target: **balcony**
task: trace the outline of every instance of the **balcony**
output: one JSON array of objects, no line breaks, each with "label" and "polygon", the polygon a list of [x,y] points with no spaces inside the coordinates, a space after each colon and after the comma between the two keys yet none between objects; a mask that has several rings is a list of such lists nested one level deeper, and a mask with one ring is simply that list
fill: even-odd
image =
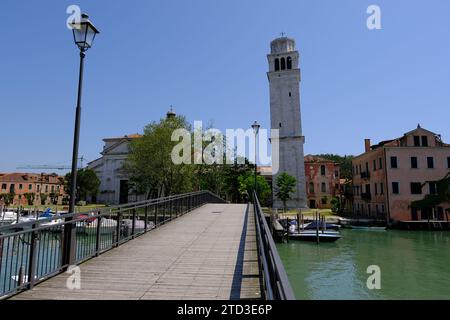
[{"label": "balcony", "polygon": [[363,200],[370,201],[372,199],[371,194],[370,192],[365,192],[367,193],[361,193],[361,197]]},{"label": "balcony", "polygon": [[364,171],[366,172],[361,172],[360,175],[362,179],[369,179],[370,177],[370,175],[369,171]]}]

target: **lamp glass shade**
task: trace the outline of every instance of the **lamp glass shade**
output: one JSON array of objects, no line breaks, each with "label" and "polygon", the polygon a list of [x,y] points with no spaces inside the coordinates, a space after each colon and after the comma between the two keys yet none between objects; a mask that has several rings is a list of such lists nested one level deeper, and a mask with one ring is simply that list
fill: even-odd
[{"label": "lamp glass shade", "polygon": [[259,130],[260,126],[257,122],[256,120],[252,125],[253,126],[251,126],[255,134],[257,134]]},{"label": "lamp glass shade", "polygon": [[92,47],[96,34],[100,32],[93,26],[91,22],[83,17],[84,18],[80,23],[76,24],[74,23],[72,29],[75,43],[81,51],[85,51]]}]

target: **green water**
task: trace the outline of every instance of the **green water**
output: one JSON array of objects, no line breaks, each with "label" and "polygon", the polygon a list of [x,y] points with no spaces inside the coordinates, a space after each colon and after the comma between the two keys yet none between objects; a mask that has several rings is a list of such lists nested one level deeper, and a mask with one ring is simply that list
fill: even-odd
[{"label": "green water", "polygon": [[[343,238],[334,243],[327,243],[317,244],[292,240],[288,243],[281,243],[277,245],[279,252],[297,299],[429,299],[450,299],[450,232],[394,231],[366,231],[345,229],[341,231]],[[369,290],[366,284],[369,275],[366,268],[371,265],[376,265],[380,267],[381,273],[381,289]]]}]

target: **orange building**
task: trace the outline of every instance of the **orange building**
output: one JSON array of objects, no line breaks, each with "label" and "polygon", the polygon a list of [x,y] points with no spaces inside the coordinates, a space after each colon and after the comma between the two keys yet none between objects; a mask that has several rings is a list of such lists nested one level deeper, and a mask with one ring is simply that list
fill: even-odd
[{"label": "orange building", "polygon": [[9,204],[16,205],[38,205],[61,204],[65,196],[63,184],[63,178],[54,173],[50,174],[40,173],[42,174],[26,173],[0,173],[0,203],[5,204],[7,197],[11,197],[13,201]]},{"label": "orange building", "polygon": [[365,139],[365,152],[352,160],[353,180],[353,193],[354,197],[353,208],[354,215],[382,219],[389,222],[430,220],[437,221],[448,221],[449,217],[446,210],[450,209],[450,204],[444,203],[435,209],[429,208],[422,210],[417,210],[411,207],[412,201],[421,200],[427,194],[437,193],[435,181],[442,179],[450,172],[450,145],[444,143],[439,135],[419,127],[405,134],[402,137],[382,142],[376,145],[371,145],[370,140]]},{"label": "orange building", "polygon": [[304,158],[305,167],[306,187],[308,202],[308,206],[311,208],[325,209],[331,208],[331,200],[340,195],[340,172],[339,165],[333,161],[318,157],[309,155]]}]

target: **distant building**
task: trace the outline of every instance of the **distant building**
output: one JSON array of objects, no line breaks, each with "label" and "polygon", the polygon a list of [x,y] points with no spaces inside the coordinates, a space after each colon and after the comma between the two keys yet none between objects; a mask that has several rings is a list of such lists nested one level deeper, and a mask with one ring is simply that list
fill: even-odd
[{"label": "distant building", "polygon": [[28,173],[0,173],[0,203],[5,205],[5,197],[9,194],[13,195],[12,205],[39,205],[62,204],[65,197],[64,186],[64,178],[55,173],[51,174],[41,173],[42,174]]},{"label": "distant building", "polygon": [[[314,156],[308,155],[304,157],[305,177],[306,177],[305,188],[307,192],[308,206],[311,208],[323,209],[332,207],[331,202],[332,198],[338,198],[340,202],[344,202],[343,194],[348,183],[345,179],[340,179],[340,168],[338,164],[330,160]],[[266,179],[270,183],[272,180],[271,166],[258,166],[257,169],[258,173]],[[274,183],[273,186],[276,188]]]},{"label": "distant building", "polygon": [[338,164],[330,160],[314,156],[308,155],[304,158],[305,167],[306,185],[308,204],[310,208],[318,208],[320,209],[331,208],[331,200],[336,197],[339,197],[340,193],[340,169]]},{"label": "distant building", "polygon": [[442,180],[450,171],[450,145],[444,143],[439,135],[420,127],[420,124],[415,130],[405,133],[402,137],[381,142],[371,146],[370,139],[365,139],[365,152],[352,160],[353,184],[353,211],[355,215],[374,218],[383,219],[392,222],[396,221],[447,220],[446,208],[450,208],[450,204],[441,204],[435,211],[431,208],[417,210],[411,207],[411,201],[420,200],[427,194],[436,193],[436,185],[433,181]]},{"label": "distant building", "polygon": [[130,189],[129,191],[129,178],[127,174],[123,169],[123,165],[129,154],[129,142],[142,136],[138,134],[133,134],[120,137],[102,139],[104,143],[103,151],[101,153],[101,157],[89,163],[88,164],[88,168],[92,169],[96,174],[100,181],[99,193],[96,198],[97,202],[108,204],[118,204],[127,203],[129,200]]}]

